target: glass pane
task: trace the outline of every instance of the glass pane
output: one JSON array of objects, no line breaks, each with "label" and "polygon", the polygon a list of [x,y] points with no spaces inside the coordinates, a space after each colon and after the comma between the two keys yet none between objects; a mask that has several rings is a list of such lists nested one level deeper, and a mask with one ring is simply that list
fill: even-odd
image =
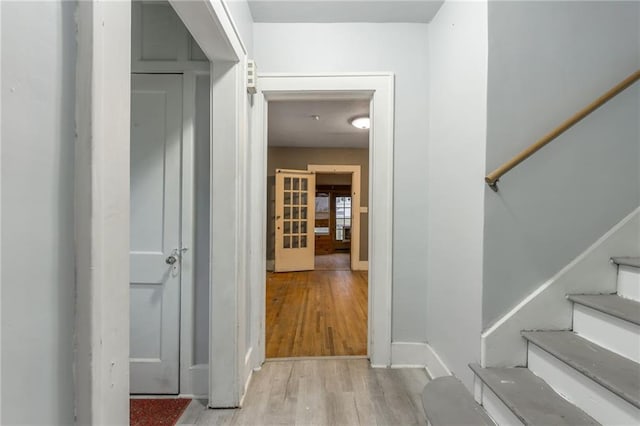
[{"label": "glass pane", "polygon": [[284,178],[284,189],[287,190],[291,190],[291,178]]},{"label": "glass pane", "polygon": [[291,193],[289,192],[285,192],[284,195],[284,204],[286,205],[290,205],[291,203]]},{"label": "glass pane", "polygon": [[293,181],[293,189],[295,190],[299,190],[300,188],[300,179],[298,178],[294,178]]},{"label": "glass pane", "polygon": [[308,190],[308,179],[306,178],[301,178],[301,190],[306,191]]},{"label": "glass pane", "polygon": [[299,209],[300,208],[296,207],[291,208],[293,209],[293,217],[294,219],[298,219],[299,217]]},{"label": "glass pane", "polygon": [[284,238],[284,245],[283,243],[284,248],[291,248],[291,243],[290,238],[292,237],[286,236]]},{"label": "glass pane", "polygon": [[298,248],[299,246],[299,237],[297,236],[293,236],[292,239],[292,247],[290,248]]},{"label": "glass pane", "polygon": [[341,226],[337,226],[339,227],[336,227],[336,240],[341,241],[343,240],[343,230]]},{"label": "glass pane", "polygon": [[303,219],[307,219],[307,207],[301,207],[300,210],[300,218]]},{"label": "glass pane", "polygon": [[291,217],[291,207],[285,207],[284,210],[284,218],[286,219],[290,219]]},{"label": "glass pane", "polygon": [[301,199],[300,204],[302,205],[306,205],[307,203],[307,194],[306,192],[302,192],[301,195]]},{"label": "glass pane", "polygon": [[316,193],[315,204],[316,220],[329,219],[329,214],[330,210],[329,203],[329,194],[325,193]]},{"label": "glass pane", "polygon": [[291,222],[289,221],[285,221],[284,224],[284,228],[283,233],[286,235],[291,234]]},{"label": "glass pane", "polygon": [[292,205],[298,205],[300,204],[299,199],[300,201],[299,193],[297,192],[293,192],[293,200]]},{"label": "glass pane", "polygon": [[307,232],[307,223],[306,221],[302,221],[300,224],[300,233],[302,234],[306,234]]},{"label": "glass pane", "polygon": [[344,225],[347,226],[351,226],[351,218],[345,218],[344,221]]},{"label": "glass pane", "polygon": [[298,221],[294,221],[293,223],[292,232],[294,234],[298,234],[299,232],[299,223]]},{"label": "glass pane", "polygon": [[301,236],[300,239],[300,248],[306,248],[307,246],[307,237],[305,236]]}]

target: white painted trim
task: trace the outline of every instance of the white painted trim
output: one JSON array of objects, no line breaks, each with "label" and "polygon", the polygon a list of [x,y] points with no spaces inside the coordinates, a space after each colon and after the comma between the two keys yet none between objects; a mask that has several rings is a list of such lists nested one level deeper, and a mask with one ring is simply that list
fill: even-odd
[{"label": "white painted trim", "polygon": [[[2,172],[1,174],[2,154],[2,132],[0,132],[0,242],[2,237],[1,217],[2,207],[2,198],[1,189],[2,187],[1,180]],[[2,376],[2,315],[1,302],[0,305],[0,379]],[[2,265],[3,263],[2,258],[2,252],[1,248],[2,244],[0,244],[0,296],[2,293]],[[2,386],[0,386],[0,422],[2,418]],[[0,4],[0,36],[2,33],[2,8]],[[0,102],[0,129],[2,129],[2,102]],[[2,71],[0,66],[0,81],[2,81]]]},{"label": "white painted trim", "polygon": [[191,371],[194,345],[194,271],[195,246],[194,240],[195,206],[195,182],[194,178],[195,160],[194,156],[195,148],[196,87],[196,74],[192,71],[184,71],[183,76],[183,108],[182,165],[181,169],[182,189],[181,212],[181,247],[188,249],[181,254],[180,267],[181,280],[180,289],[180,393],[194,394]]},{"label": "white painted trim", "polygon": [[433,348],[427,343],[405,342],[392,342],[392,363],[391,368],[424,368],[431,379],[439,377],[452,375],[452,373]]},{"label": "white painted trim", "polygon": [[360,236],[361,230],[360,226],[361,194],[361,169],[360,165],[323,165],[309,164],[306,169],[316,173],[328,173],[351,174],[351,190],[353,198],[352,203],[352,235],[350,247],[351,270],[360,270]]},{"label": "white painted trim", "polygon": [[640,268],[624,265],[618,265],[617,288],[617,292],[619,296],[640,302]]},{"label": "white painted trim", "polygon": [[77,424],[126,424],[129,420],[129,235],[130,80],[131,6],[129,1],[111,2],[78,2],[77,13],[76,121],[75,181],[76,305],[75,411]]},{"label": "white painted trim", "polygon": [[[391,315],[393,208],[393,156],[394,124],[394,77],[392,73],[358,73],[354,74],[316,74],[310,75],[278,74],[259,74],[258,79],[259,92],[254,97],[252,158],[260,156],[262,164],[254,164],[256,172],[252,177],[250,196],[251,204],[250,212],[254,216],[261,215],[261,229],[255,229],[258,219],[252,220],[250,234],[260,252],[251,251],[248,265],[252,265],[252,277],[264,277],[265,262],[266,216],[266,125],[267,99],[316,99],[325,95],[358,96],[371,99],[372,124],[369,149],[370,163],[369,206],[371,213],[369,224],[369,260],[373,266],[369,270],[369,296],[368,353],[373,366],[389,366],[391,362]],[[264,361],[264,311],[265,301],[264,280],[258,299],[253,301],[260,311],[260,334],[258,338],[258,352],[261,356],[260,362]]]},{"label": "white painted trim", "polygon": [[596,310],[586,306],[574,303],[573,320],[573,331],[582,337],[635,362],[640,363],[640,326]]},{"label": "white painted trim", "polygon": [[188,370],[189,374],[189,379],[191,388],[190,392],[181,392],[181,394],[190,394],[197,395],[201,399],[207,399],[209,392],[209,379],[208,381],[209,373],[209,366],[206,364],[196,364],[191,366],[190,366]]},{"label": "white painted trim", "polygon": [[426,369],[429,376],[433,379],[439,377],[452,375],[453,374],[431,345],[427,344],[427,348]]},{"label": "white painted trim", "polygon": [[640,256],[640,206],[628,215],[554,276],[530,294],[521,302],[493,325],[481,334],[481,363],[483,367],[490,366],[510,367],[527,365],[526,342],[520,337],[520,331],[530,329],[571,329],[572,306],[565,296],[570,293],[612,293],[616,291],[617,268],[608,262],[611,257],[623,254],[631,256]]},{"label": "white painted trim", "polygon": [[531,342],[528,353],[528,368],[536,375],[544,380],[557,392],[595,419],[599,423],[609,425],[632,425],[637,424],[640,417],[640,410],[589,378],[537,346]]}]

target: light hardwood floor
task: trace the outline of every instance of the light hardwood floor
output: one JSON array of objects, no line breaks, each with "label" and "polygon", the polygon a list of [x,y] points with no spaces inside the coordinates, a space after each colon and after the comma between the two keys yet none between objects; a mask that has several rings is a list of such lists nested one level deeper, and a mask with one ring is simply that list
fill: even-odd
[{"label": "light hardwood floor", "polygon": [[332,253],[334,254],[320,255],[315,256],[315,270],[347,270],[347,271],[351,269],[350,264],[350,253]]},{"label": "light hardwood floor", "polygon": [[280,358],[310,356],[334,356],[367,355],[367,314],[368,304],[366,271],[309,271],[311,272],[267,273],[266,296],[266,358]]},{"label": "light hardwood floor", "polygon": [[243,409],[205,409],[206,402],[194,400],[182,416],[177,425],[401,425],[426,425],[421,398],[421,392],[428,380],[424,369],[372,369],[367,359],[335,359],[328,358],[319,360],[267,361],[260,371],[255,372],[245,399]]}]

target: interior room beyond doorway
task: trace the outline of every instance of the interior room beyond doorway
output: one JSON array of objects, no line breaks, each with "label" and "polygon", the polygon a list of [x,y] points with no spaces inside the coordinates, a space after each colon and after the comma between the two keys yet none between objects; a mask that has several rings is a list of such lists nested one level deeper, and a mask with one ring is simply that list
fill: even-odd
[{"label": "interior room beyond doorway", "polygon": [[[354,117],[369,116],[369,101],[332,100],[328,101],[294,101],[270,102],[268,110],[267,205],[267,265],[266,300],[266,358],[325,356],[367,356],[368,314],[368,274],[366,266],[368,250],[368,203],[369,130],[357,128],[350,124]],[[290,256],[297,248],[300,252],[311,253],[312,261],[291,262],[289,258],[284,262],[279,256]]]}]

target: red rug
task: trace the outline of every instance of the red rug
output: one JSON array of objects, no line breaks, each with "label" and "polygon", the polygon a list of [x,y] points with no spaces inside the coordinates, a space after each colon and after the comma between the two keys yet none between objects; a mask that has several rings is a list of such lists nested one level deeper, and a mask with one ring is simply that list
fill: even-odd
[{"label": "red rug", "polygon": [[130,399],[130,426],[174,426],[184,411],[191,401],[191,399]]}]

